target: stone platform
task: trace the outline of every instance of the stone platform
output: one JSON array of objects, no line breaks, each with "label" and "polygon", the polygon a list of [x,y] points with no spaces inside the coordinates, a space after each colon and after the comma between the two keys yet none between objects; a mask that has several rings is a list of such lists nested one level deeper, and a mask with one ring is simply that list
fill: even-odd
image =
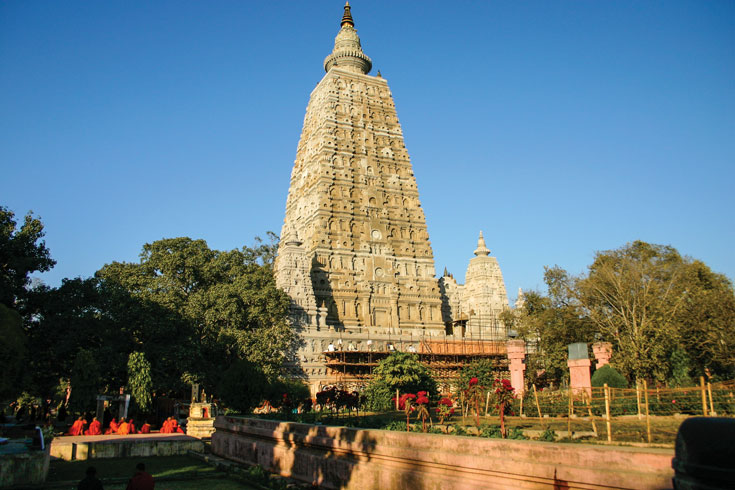
[{"label": "stone platform", "polygon": [[201,452],[204,448],[204,444],[200,439],[182,434],[134,434],[130,435],[68,436],[57,437],[53,440],[51,446],[51,456],[68,461],[107,458],[132,457],[165,456],[181,455],[186,454],[191,450]]},{"label": "stone platform", "polygon": [[636,489],[658,490],[671,488],[673,473],[671,466],[673,450],[549,443],[373,430],[365,430],[231,417],[218,417],[215,422],[216,430],[212,437],[212,452],[216,455],[247,464],[258,464],[272,472],[327,489],[359,490],[404,488],[453,490],[488,489],[579,489],[589,490]]}]

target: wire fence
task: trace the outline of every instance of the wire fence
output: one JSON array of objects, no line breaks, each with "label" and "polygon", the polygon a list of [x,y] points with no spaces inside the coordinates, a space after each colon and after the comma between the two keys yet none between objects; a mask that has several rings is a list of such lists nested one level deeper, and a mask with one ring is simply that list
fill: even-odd
[{"label": "wire fence", "polygon": [[[531,389],[525,392],[523,397],[516,398],[510,408],[511,414],[543,421],[552,419],[566,418],[570,436],[573,429],[583,430],[585,426],[598,437],[613,441],[617,424],[619,431],[629,431],[638,428],[645,431],[645,440],[650,443],[657,439],[671,440],[676,431],[657,420],[657,416],[735,416],[735,380],[711,384],[701,379],[699,386],[680,388],[648,387],[644,380],[634,388],[619,389],[605,386],[578,390],[569,389],[552,391]],[[672,432],[672,434],[663,434],[659,437],[652,436],[652,432]]]}]

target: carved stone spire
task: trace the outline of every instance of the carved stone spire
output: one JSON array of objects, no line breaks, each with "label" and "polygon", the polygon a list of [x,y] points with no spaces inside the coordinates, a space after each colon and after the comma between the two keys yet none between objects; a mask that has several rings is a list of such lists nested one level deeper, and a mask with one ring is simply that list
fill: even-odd
[{"label": "carved stone spire", "polygon": [[333,67],[337,67],[354,73],[365,74],[369,73],[372,67],[371,59],[363,53],[359,37],[357,34],[351,14],[349,2],[345,3],[344,12],[341,22],[341,28],[335,39],[335,43],[334,48],[331,54],[324,59],[324,67],[327,72]]},{"label": "carved stone spire", "polygon": [[483,231],[480,231],[477,249],[473,252],[477,256],[488,256],[491,252],[486,246],[482,232]]}]

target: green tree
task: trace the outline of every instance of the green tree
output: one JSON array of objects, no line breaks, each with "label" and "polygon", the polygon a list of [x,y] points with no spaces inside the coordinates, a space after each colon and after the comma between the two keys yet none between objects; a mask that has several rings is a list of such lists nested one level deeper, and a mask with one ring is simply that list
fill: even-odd
[{"label": "green tree", "polygon": [[590,265],[588,276],[577,283],[578,298],[604,338],[613,342],[618,347],[614,361],[624,374],[635,378],[648,377],[664,380],[668,369],[667,362],[668,355],[679,338],[676,319],[684,307],[683,260],[677,251],[669,246],[653,245],[637,241],[622,248],[597,253],[594,262]]},{"label": "green tree", "polygon": [[42,221],[29,213],[25,216],[22,226],[18,229],[14,213],[6,208],[0,205],[0,303],[12,308],[17,307],[17,302],[25,297],[30,273],[48,271],[55,265],[55,261],[51,259],[50,253],[42,239],[44,234]]},{"label": "green tree", "polygon": [[395,407],[391,400],[391,399],[395,394],[395,390],[392,390],[384,380],[380,379],[372,379],[363,390],[362,394],[364,398],[363,408],[368,411],[381,412],[390,410]]},{"label": "green tree", "polygon": [[96,397],[100,392],[100,368],[93,354],[89,350],[81,349],[77,352],[73,365],[71,377],[71,390],[70,405],[73,411],[81,412],[92,410],[96,407]]},{"label": "green tree", "polygon": [[701,261],[692,260],[684,262],[682,275],[685,285],[683,289],[684,303],[675,320],[676,329],[680,332],[680,341],[686,352],[693,374],[700,375],[712,374],[728,380],[735,377],[735,295],[731,281],[722,274],[715,273]]},{"label": "green tree", "polygon": [[393,393],[397,388],[402,393],[415,393],[419,391],[426,391],[433,395],[437,395],[437,385],[431,374],[430,370],[418,360],[418,355],[404,352],[394,352],[386,358],[380,361],[373,372],[374,378],[383,381]]},{"label": "green tree", "polygon": [[[161,359],[157,364],[169,373],[164,379],[170,379],[170,374],[176,371],[187,381],[197,381],[216,388],[221,371],[236,361],[246,359],[260,366],[268,376],[275,377],[296,338],[286,320],[290,301],[287,295],[275,286],[271,262],[271,248],[265,245],[224,252],[209,249],[205,241],[186,238],[163,239],[144,245],[139,264],[113,262],[101,269],[96,276],[119,288],[147,309],[155,308],[163,313],[162,321],[152,329],[142,317],[136,320],[132,335],[136,350],[145,351],[149,359]],[[168,337],[164,342],[149,342],[151,337]],[[162,350],[153,354],[152,349]]]},{"label": "green tree", "polygon": [[590,342],[594,340],[595,327],[585,313],[575,295],[575,279],[564,270],[556,266],[545,268],[544,279],[547,286],[547,295],[532,291],[525,292],[523,307],[517,315],[515,325],[519,335],[531,348],[531,352],[528,356],[526,374],[529,378],[529,382],[534,383],[537,371],[544,372],[545,379],[560,382],[569,377],[567,344],[579,342]]},{"label": "green tree", "polygon": [[461,389],[466,389],[469,385],[471,378],[477,378],[481,387],[486,391],[491,388],[496,377],[496,369],[492,360],[488,359],[479,359],[471,362],[462,368],[458,377],[458,387]]},{"label": "green tree", "polygon": [[121,294],[113,294],[104,282],[94,278],[78,279],[64,279],[58,288],[42,286],[30,291],[25,302],[28,316],[25,323],[30,343],[39,354],[31,357],[28,362],[34,391],[45,397],[52,396],[59,379],[70,378],[77,351],[83,348],[92,354],[97,364],[103,367],[100,383],[101,387],[109,386],[114,391],[125,384],[127,374],[126,369],[127,355],[134,349],[130,333],[136,314],[155,326],[161,316],[152,310],[148,316],[138,312],[139,307]]},{"label": "green tree", "polygon": [[132,352],[129,356],[127,365],[128,373],[128,386],[131,392],[133,400],[142,411],[146,411],[150,407],[152,400],[152,391],[153,385],[151,377],[151,365],[147,360],[143,352]]},{"label": "green tree", "polygon": [[0,350],[0,366],[2,366],[2,376],[0,376],[0,401],[14,398],[23,391],[23,379],[26,368],[27,339],[22,327],[22,320],[20,314],[0,303]]},{"label": "green tree", "polygon": [[261,401],[265,397],[268,390],[268,381],[263,371],[254,364],[246,360],[239,360],[232,364],[228,369],[224,371],[217,389],[219,396],[226,407],[233,409],[241,413],[250,413]]}]

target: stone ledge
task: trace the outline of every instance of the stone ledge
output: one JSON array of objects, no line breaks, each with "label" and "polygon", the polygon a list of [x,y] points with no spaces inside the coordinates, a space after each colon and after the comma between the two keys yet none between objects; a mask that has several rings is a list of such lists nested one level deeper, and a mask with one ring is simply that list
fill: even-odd
[{"label": "stone ledge", "polygon": [[327,488],[368,489],[401,488],[405,487],[455,489],[484,488],[500,488],[661,489],[671,487],[673,451],[664,449],[648,449],[502,440],[331,427],[242,418],[220,417],[216,419],[212,445],[213,454],[244,463],[259,464],[272,472]]}]

